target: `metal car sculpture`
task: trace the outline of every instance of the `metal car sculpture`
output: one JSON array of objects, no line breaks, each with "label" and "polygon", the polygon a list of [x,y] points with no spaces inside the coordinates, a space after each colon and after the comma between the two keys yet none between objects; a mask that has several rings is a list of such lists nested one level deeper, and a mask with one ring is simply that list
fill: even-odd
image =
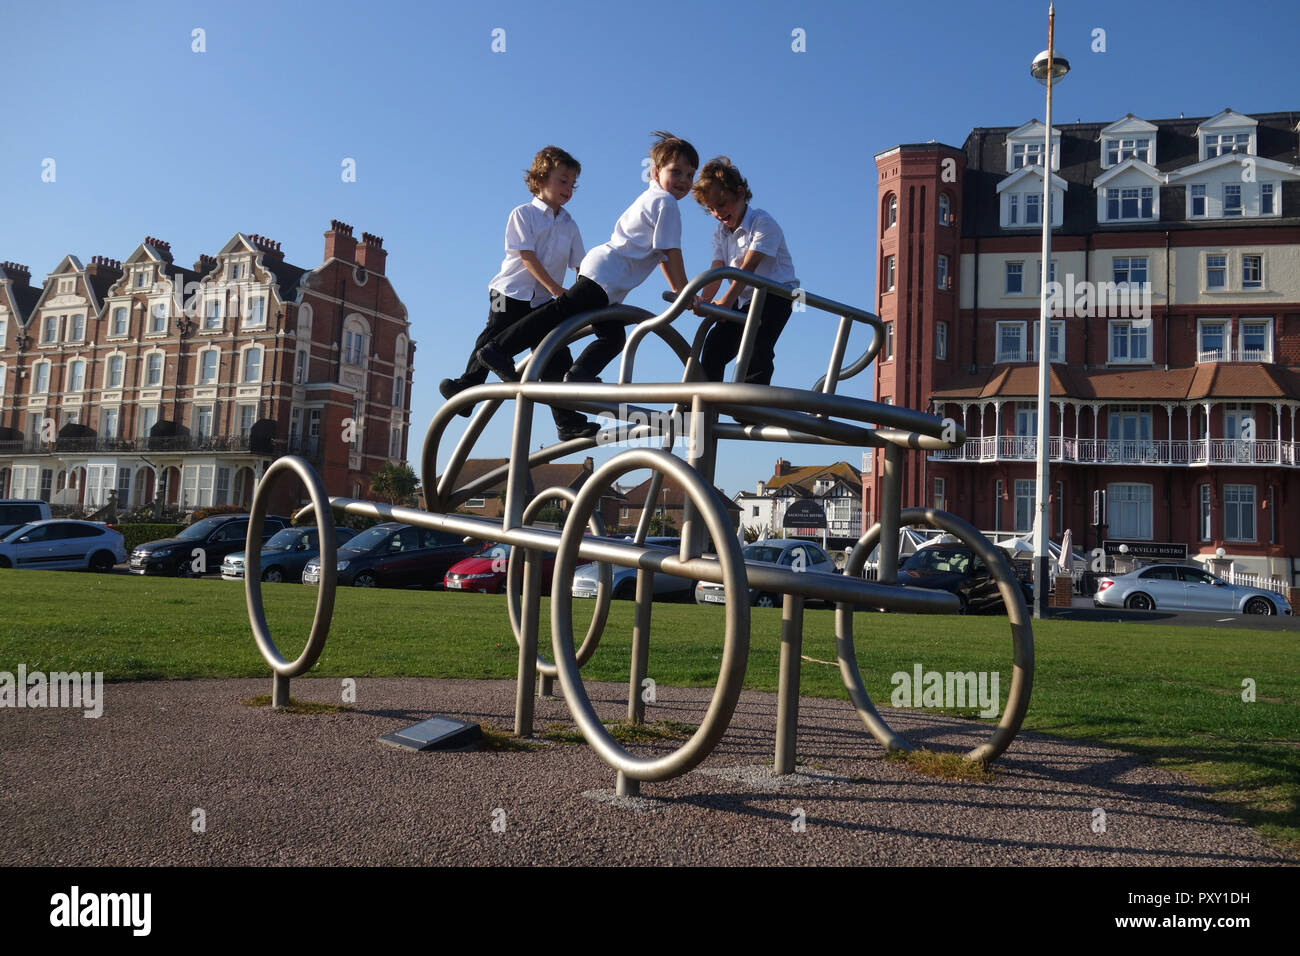
[{"label": "metal car sculpture", "polygon": [[[959,611],[955,594],[897,586],[897,554],[883,548],[876,581],[863,579],[863,564],[879,541],[897,541],[902,524],[927,524],[953,534],[993,567],[1011,626],[1013,672],[1005,708],[987,740],[964,755],[973,762],[995,760],[1016,736],[1030,700],[1034,662],[1032,633],[1019,582],[1004,567],[991,543],[965,520],[932,508],[900,508],[902,451],[954,448],[966,440],[962,428],[923,412],[835,393],[840,384],[865,370],[882,347],[884,326],[877,315],[726,266],[697,275],[658,316],[623,304],[575,317],[557,326],[520,366],[520,381],[485,384],[458,393],[434,414],[423,449],[422,476],[429,511],[327,495],[319,477],[300,457],[281,457],[266,471],[253,499],[246,560],[256,565],[270,489],[291,472],[304,481],[312,502],[298,514],[314,513],[321,540],[321,579],[313,625],[302,655],[290,662],[276,649],[263,610],[260,580],[244,579],[254,639],[273,672],[273,704],[286,705],[290,680],[311,668],[326,641],[336,588],[333,510],[511,544],[507,608],[519,647],[514,733],[531,736],[536,684],[545,695],[558,677],[573,718],[589,744],[615,772],[618,794],[638,794],[641,781],[659,781],[687,773],[707,757],[725,733],[741,692],[749,652],[751,608],[744,601],[726,603],[719,677],[699,729],[677,749],[663,756],[639,757],[626,750],[601,724],[579,672],[596,650],[610,610],[609,566],[637,568],[627,717],[637,723],[645,718],[641,690],[648,663],[654,574],[664,573],[721,585],[739,595],[756,588],[781,596],[783,606],[775,758],[776,773],[794,772],[804,602],[810,598],[835,602],[837,661],[851,701],[870,733],[889,750],[911,749],[875,708],[863,684],[854,648],[854,608],[945,614]],[[881,520],[860,537],[842,574],[747,563],[713,480],[719,444],[726,441],[776,441],[883,449]],[[839,318],[825,374],[809,390],[745,383],[765,295],[787,296],[797,311],[817,310]],[[651,469],[650,501],[668,476],[686,493],[679,551],[645,547],[650,511],[646,508],[633,540],[606,537],[595,507],[602,493],[621,476],[638,469]],[[745,323],[733,382],[704,381],[698,359],[710,323],[703,321],[689,344],[673,324],[693,304],[700,289],[719,279],[737,279],[756,288],[746,315],[703,304],[699,310],[714,320]],[[593,321],[630,323],[617,383],[541,382],[541,373],[558,349],[587,333]],[[648,439],[662,441],[662,448],[628,448],[597,468],[580,490],[530,488],[530,468],[592,447]],[[617,423],[594,437],[569,440],[529,452],[532,418],[538,404],[599,414]],[[482,431],[505,402],[513,402],[514,425],[507,464],[461,484],[461,471]],[[639,383],[633,376],[639,345],[653,333],[684,363],[681,382]],[[575,642],[571,583],[578,564],[604,563],[592,620],[580,645]],[[505,508],[500,520],[454,513],[457,506],[505,479]],[[539,655],[541,568],[544,554],[554,555],[550,610],[551,661]],[[475,411],[440,474],[437,467],[445,431],[464,408]],[[559,531],[530,523],[544,501],[567,499],[567,518]],[[844,356],[854,324],[867,325],[873,336],[865,352],[846,366]],[[680,420],[685,456],[673,454]],[[705,555],[703,545],[711,537],[717,554]]]}]

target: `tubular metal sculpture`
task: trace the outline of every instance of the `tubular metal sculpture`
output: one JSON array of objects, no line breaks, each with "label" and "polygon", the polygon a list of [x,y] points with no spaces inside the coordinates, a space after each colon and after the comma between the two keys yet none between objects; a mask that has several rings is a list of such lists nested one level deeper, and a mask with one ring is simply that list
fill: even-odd
[{"label": "tubular metal sculpture", "polygon": [[[708,756],[727,729],[741,691],[749,650],[749,605],[738,599],[725,604],[725,633],[718,682],[703,721],[681,748],[651,760],[628,753],[602,725],[585,690],[579,670],[595,651],[608,616],[612,564],[638,568],[627,716],[643,720],[642,681],[646,676],[655,572],[723,584],[729,595],[747,595],[751,586],[783,595],[775,772],[794,771],[803,606],[808,597],[836,602],[836,646],[843,682],[865,726],[887,750],[911,749],[880,717],[865,690],[854,652],[853,608],[956,614],[959,600],[948,592],[899,587],[895,549],[881,547],[877,581],[861,578],[865,560],[877,543],[897,541],[900,525],[924,523],[943,529],[972,547],[993,570],[1008,613],[1013,647],[1013,675],[1003,716],[986,743],[965,754],[968,760],[993,761],[1016,735],[1030,699],[1034,659],[1031,627],[1019,586],[988,540],[961,518],[929,508],[900,508],[902,449],[945,450],[966,441],[962,428],[921,412],[834,393],[839,383],[863,371],[880,351],[884,329],[876,315],[731,268],[717,268],[694,277],[662,314],[620,305],[570,319],[550,333],[521,367],[521,382],[478,385],[455,396],[435,413],[424,445],[421,470],[429,511],[326,495],[318,477],[301,458],[280,458],[268,469],[255,494],[248,531],[246,566],[257,568],[269,489],[290,470],[306,483],[312,505],[321,540],[321,577],[315,618],[306,649],[293,663],[280,656],[266,624],[258,575],[245,576],[248,609],[257,645],[273,671],[273,704],[287,704],[289,679],[309,670],[325,644],[337,581],[332,509],[513,545],[508,573],[510,622],[519,645],[514,733],[531,735],[535,681],[546,694],[557,676],[574,719],[591,747],[616,771],[619,794],[637,793],[641,781],[663,780],[688,772]],[[884,448],[881,520],[859,539],[843,575],[747,563],[713,482],[719,440],[781,441]],[[826,373],[808,390],[745,383],[765,294],[791,298],[796,311],[815,309],[840,317]],[[680,551],[645,545],[651,509],[645,507],[633,541],[604,538],[596,502],[615,479],[638,468],[653,472],[646,501],[654,500],[666,475],[686,492]],[[702,322],[691,345],[672,326],[702,288],[718,279],[739,279],[755,287],[747,316],[706,305],[700,308],[713,320],[745,322],[734,382],[704,382],[698,356],[710,323]],[[541,382],[541,372],[559,348],[587,333],[592,322],[614,320],[632,324],[616,384]],[[556,487],[533,494],[529,469],[590,447],[644,439],[661,439],[663,448],[628,448],[598,468],[577,493]],[[532,416],[537,403],[603,415],[618,423],[595,437],[569,440],[529,453]],[[509,464],[458,486],[460,472],[478,438],[503,401],[516,402]],[[640,384],[632,381],[637,348],[651,332],[660,337],[685,366],[681,383]],[[579,561],[601,563],[595,613],[581,646],[574,649],[571,580]],[[555,554],[551,604],[552,663],[538,655],[542,553]],[[505,510],[501,521],[452,513],[454,508],[505,478]],[[478,406],[440,477],[435,467],[444,430],[462,408]],[[557,496],[570,502],[566,522],[559,532],[529,524],[538,504]],[[874,331],[870,347],[846,367],[844,357],[853,323],[864,323]],[[686,457],[671,454],[681,419]],[[703,553],[706,530],[717,554]],[[735,417],[736,425],[718,420],[721,412]]]}]

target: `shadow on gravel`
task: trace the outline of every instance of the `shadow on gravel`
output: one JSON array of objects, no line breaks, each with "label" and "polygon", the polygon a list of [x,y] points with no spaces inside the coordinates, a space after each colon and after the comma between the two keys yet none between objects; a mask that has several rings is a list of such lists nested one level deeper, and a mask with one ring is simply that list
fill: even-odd
[{"label": "shadow on gravel", "polygon": [[[851,832],[862,832],[979,847],[1019,850],[1032,849],[1090,854],[1098,852],[1098,845],[1018,838],[980,837],[956,834],[935,829],[887,826],[845,820],[845,816],[862,814],[841,809],[842,816],[807,813],[806,825]],[[694,794],[671,798],[669,802],[740,815],[773,824],[789,826],[791,799],[796,796],[790,792],[757,794]],[[931,805],[937,808],[967,806],[985,810],[1023,810],[1023,805],[986,801],[958,801],[910,798],[892,792],[887,796],[868,796],[822,792],[798,796],[804,804],[828,804],[836,808],[901,803],[911,806]],[[1189,864],[1216,862],[1277,864],[1276,857],[1233,853],[1176,850],[1168,847],[1139,848],[1133,847],[1108,847],[1107,853],[1117,858],[1119,863],[1138,864],[1147,859],[1175,857]],[[880,782],[859,779],[853,783],[879,786]],[[949,787],[962,786],[969,789],[969,785],[948,783]],[[896,786],[908,787],[912,785],[900,782]],[[943,781],[936,781],[932,785],[945,785]]]}]

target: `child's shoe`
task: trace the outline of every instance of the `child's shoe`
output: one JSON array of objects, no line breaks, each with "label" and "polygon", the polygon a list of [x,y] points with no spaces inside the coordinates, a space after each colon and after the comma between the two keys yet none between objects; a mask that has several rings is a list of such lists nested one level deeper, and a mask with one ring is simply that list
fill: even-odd
[{"label": "child's shoe", "polygon": [[[444,399],[449,400],[459,393],[467,388],[471,387],[470,383],[467,383],[458,378],[454,379],[448,378],[442,380],[439,384],[439,390]],[[458,410],[458,414],[465,417],[469,417],[473,408],[468,406]]]},{"label": "child's shoe", "polygon": [[475,358],[484,366],[496,374],[504,381],[515,382],[521,381],[511,358],[492,345],[486,345],[475,352]]}]

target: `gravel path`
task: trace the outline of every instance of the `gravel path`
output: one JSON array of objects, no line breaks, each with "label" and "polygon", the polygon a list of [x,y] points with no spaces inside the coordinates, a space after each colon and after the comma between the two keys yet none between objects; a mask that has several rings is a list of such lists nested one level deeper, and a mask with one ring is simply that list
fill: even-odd
[{"label": "gravel path", "polygon": [[[384,746],[377,737],[439,712],[508,729],[512,725],[513,681],[359,679],[355,710],[314,715],[287,714],[241,705],[240,699],[269,692],[270,679],[107,684],[104,715],[95,721],[68,710],[0,710],[0,865],[271,864],[519,864],[1244,865],[1298,861],[1202,801],[1203,788],[1119,752],[1023,733],[997,764],[991,784],[930,778],[883,756],[845,700],[801,700],[800,774],[776,779],[770,771],[776,707],[775,694],[745,692],[722,745],[700,768],[682,778],[645,786],[634,806],[613,797],[613,774],[585,744],[543,743],[530,752],[415,753]],[[968,721],[897,710],[885,716],[916,744],[969,747],[987,732]],[[699,723],[711,691],[661,687],[648,719]],[[588,690],[604,718],[625,713],[625,685],[591,684]],[[295,679],[295,699],[338,703],[339,680]],[[562,699],[537,700],[537,728],[570,722]],[[1095,809],[1105,810],[1105,832],[1095,832]],[[666,744],[632,747],[638,753],[665,752]],[[200,808],[205,832],[194,832]]]}]

